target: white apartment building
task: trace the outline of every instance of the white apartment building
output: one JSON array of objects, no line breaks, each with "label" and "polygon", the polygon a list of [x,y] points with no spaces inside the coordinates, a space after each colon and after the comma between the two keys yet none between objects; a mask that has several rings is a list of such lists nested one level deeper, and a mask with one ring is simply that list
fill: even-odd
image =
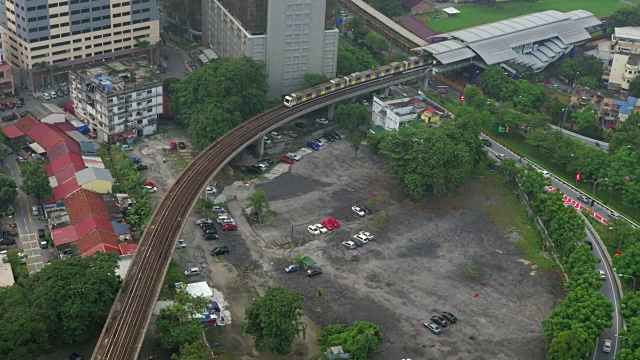
[{"label": "white apartment building", "polygon": [[608,88],[612,90],[628,90],[630,82],[637,76],[640,71],[640,27],[621,27],[615,29],[612,35],[611,46],[611,69],[608,82]]},{"label": "white apartment building", "polygon": [[147,136],[157,133],[157,123],[159,115],[163,110],[163,93],[162,82],[149,63],[144,57],[132,57],[98,63],[75,68],[70,71],[70,90],[71,98],[74,103],[76,116],[91,128],[92,132],[101,140],[114,142],[122,138]]},{"label": "white apartment building", "polygon": [[411,98],[403,98],[384,101],[374,96],[372,103],[372,118],[373,126],[380,126],[387,130],[398,129],[401,124],[408,121],[417,120],[418,114],[415,104],[421,102]]}]

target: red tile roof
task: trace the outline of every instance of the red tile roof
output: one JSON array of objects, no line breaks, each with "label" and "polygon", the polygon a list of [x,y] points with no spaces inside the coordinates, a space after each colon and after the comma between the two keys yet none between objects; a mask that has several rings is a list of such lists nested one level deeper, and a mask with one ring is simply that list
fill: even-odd
[{"label": "red tile roof", "polygon": [[[76,224],[91,215],[98,216],[108,220],[110,218],[101,195],[82,189],[72,193],[64,199],[66,208],[68,213],[71,225]],[[112,232],[113,228],[109,222]]]},{"label": "red tile roof", "polygon": [[83,252],[81,256],[84,257],[90,256],[98,252],[110,252],[114,253],[118,255],[122,255],[121,250],[120,248],[107,244],[99,244],[93,248]]},{"label": "red tile roof", "polygon": [[53,148],[54,146],[62,141],[71,141],[71,139],[68,135],[58,128],[51,124],[39,123],[26,132],[27,136],[36,142],[41,146],[47,151]]},{"label": "red tile roof", "polygon": [[3,127],[2,129],[4,133],[7,137],[11,139],[26,135],[14,124],[12,125],[8,125]]},{"label": "red tile roof", "polygon": [[[93,232],[99,232],[104,234],[97,237],[103,238],[110,242],[114,239],[110,235],[115,236],[111,223],[107,220],[94,216],[89,216],[89,217],[77,224],[64,227],[53,230],[51,234],[55,245],[58,246],[73,242],[77,242],[86,237],[91,239],[96,238],[89,235]],[[117,237],[115,237],[116,243],[117,246]]]},{"label": "red tile roof", "polygon": [[56,123],[55,126],[56,126],[62,130],[62,131],[67,132],[73,131],[77,131],[76,127],[74,126],[70,123],[65,121],[66,122]]},{"label": "red tile roof", "polygon": [[94,230],[103,230],[103,231],[115,234],[114,228],[109,220],[96,216],[90,216],[72,226],[76,228],[77,235],[81,237],[85,235]]},{"label": "red tile roof", "polygon": [[27,115],[16,122],[15,126],[19,129],[24,133],[27,134],[32,128],[38,124],[39,124],[39,121],[31,114]]},{"label": "red tile roof", "polygon": [[137,250],[138,244],[132,243],[134,244],[130,244],[126,243],[125,244],[121,244],[119,245],[121,252],[122,255],[129,255],[134,254]]},{"label": "red tile roof", "polygon": [[56,247],[65,244],[73,242],[78,240],[79,236],[77,234],[75,226],[65,226],[67,227],[58,228],[51,231],[51,236]]},{"label": "red tile roof", "polygon": [[59,172],[69,166],[74,166],[78,171],[86,168],[83,160],[81,155],[72,153],[61,156],[55,159],[50,159],[50,164],[44,168],[46,168],[47,172],[50,176],[55,174]]},{"label": "red tile roof", "polygon": [[[116,234],[112,234],[99,230],[95,230],[83,236],[77,241],[77,245],[80,252],[84,255],[88,255],[92,250],[91,254],[99,250],[94,249],[100,245],[111,245],[111,247],[116,249],[119,253],[118,240]],[[104,246],[100,248],[105,249]]]},{"label": "red tile roof", "polygon": [[79,145],[79,144],[73,141],[69,140],[64,141],[60,142],[56,145],[47,151],[47,154],[50,159],[55,159],[61,156],[74,153],[79,155],[83,154]]},{"label": "red tile roof", "polygon": [[412,16],[402,16],[400,17],[394,17],[393,20],[398,23],[417,36],[423,39],[437,35],[442,33],[433,30],[424,25],[424,22],[421,20]]},{"label": "red tile roof", "polygon": [[73,166],[69,166],[55,174],[55,176],[58,186],[59,186],[65,183],[71,179],[71,178],[75,178],[76,168]]},{"label": "red tile roof", "polygon": [[80,188],[75,176],[66,182],[60,185],[53,188],[53,192],[52,196],[54,201],[60,201],[66,198],[67,196]]}]

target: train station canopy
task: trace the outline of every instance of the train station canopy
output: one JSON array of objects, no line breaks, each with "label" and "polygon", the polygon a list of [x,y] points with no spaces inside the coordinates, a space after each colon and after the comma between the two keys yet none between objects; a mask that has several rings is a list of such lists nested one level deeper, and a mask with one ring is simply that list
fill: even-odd
[{"label": "train station canopy", "polygon": [[553,10],[549,10],[513,18],[452,32],[433,36],[434,40],[441,39],[445,40],[416,49],[432,53],[442,64],[449,64],[478,56],[488,65],[511,62],[532,68],[536,71],[541,70],[570,50],[577,44],[592,38],[587,30],[603,24],[592,13],[582,10],[576,10],[565,13]]}]

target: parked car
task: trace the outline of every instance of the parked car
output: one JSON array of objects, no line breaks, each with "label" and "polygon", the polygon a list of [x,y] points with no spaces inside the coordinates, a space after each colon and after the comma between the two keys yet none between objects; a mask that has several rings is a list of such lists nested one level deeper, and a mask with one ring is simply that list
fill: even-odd
[{"label": "parked car", "polygon": [[11,245],[15,245],[16,243],[16,241],[14,239],[6,237],[4,237],[4,238],[0,240],[0,245],[6,245],[4,246]]},{"label": "parked car", "polygon": [[298,135],[295,133],[291,131],[284,131],[283,134],[288,136],[292,138],[296,138]]},{"label": "parked car", "polygon": [[441,317],[442,317],[447,320],[450,324],[453,324],[457,323],[457,317],[453,314],[449,312],[442,312]]},{"label": "parked car", "polygon": [[186,149],[186,144],[183,142],[178,142],[178,148],[181,149]]},{"label": "parked car", "polygon": [[234,224],[225,224],[222,226],[222,230],[225,231],[237,231],[238,229],[238,227]]},{"label": "parked car", "polygon": [[138,164],[142,162],[143,161],[139,158],[135,157],[130,157],[132,158],[129,158],[133,163]]},{"label": "parked car", "polygon": [[214,221],[209,218],[201,218],[197,220],[196,221],[196,225],[200,225],[206,223],[212,224],[213,222]]},{"label": "parked car", "polygon": [[235,223],[234,219],[225,219],[220,222],[221,227],[223,225],[230,224],[234,224],[235,226]]},{"label": "parked car", "polygon": [[544,170],[541,170],[540,173],[542,173],[543,176],[547,178],[551,178],[551,174],[548,172]]},{"label": "parked car", "polygon": [[485,146],[487,147],[491,147],[492,145],[491,141],[487,139],[481,139]]},{"label": "parked car", "polygon": [[326,220],[324,221],[322,221],[321,224],[323,227],[330,231],[334,229],[334,227],[332,223]]},{"label": "parked car", "polygon": [[329,123],[327,119],[323,118],[318,118],[317,117],[316,122],[323,125],[327,125]]},{"label": "parked car", "polygon": [[320,235],[321,232],[317,229],[315,225],[309,225],[307,228],[307,230],[310,234],[315,235]]},{"label": "parked car", "polygon": [[63,89],[59,89],[56,91],[56,95],[59,97],[64,97],[65,95],[63,91],[61,90]]},{"label": "parked car", "polygon": [[285,268],[285,272],[287,273],[291,273],[300,271],[301,270],[301,266],[297,264],[291,264]]},{"label": "parked car", "polygon": [[321,224],[315,224],[315,226],[318,230],[319,231],[321,232],[319,233],[326,233],[328,230]]},{"label": "parked car", "polygon": [[123,144],[120,146],[123,151],[131,151],[134,149],[129,145],[127,144]]},{"label": "parked car", "polygon": [[351,241],[358,247],[360,247],[364,245],[364,243],[357,238],[351,238],[353,239],[349,241]]},{"label": "parked car", "polygon": [[372,211],[367,207],[363,205],[357,205],[359,208],[367,214],[372,214]]},{"label": "parked car", "polygon": [[350,250],[352,250],[356,249],[357,245],[352,241],[350,240],[348,241],[343,241],[342,244],[344,247]]},{"label": "parked car", "polygon": [[39,216],[39,210],[38,206],[32,206],[31,209],[31,215],[34,216]]},{"label": "parked car", "polygon": [[28,115],[29,113],[29,111],[23,111],[19,113],[19,117],[22,118]]},{"label": "parked car", "polygon": [[148,166],[146,165],[141,164],[136,166],[136,170],[140,171],[147,170],[148,170]]},{"label": "parked car", "polygon": [[336,139],[337,140],[338,140],[342,139],[341,135],[340,135],[336,132],[332,132],[332,134]]},{"label": "parked car", "polygon": [[69,95],[70,92],[68,87],[64,87],[62,91],[63,91],[64,95]]},{"label": "parked car", "polygon": [[39,240],[39,245],[41,249],[47,249],[49,246],[48,241],[46,239],[42,238],[40,239]]},{"label": "parked car", "polygon": [[184,275],[187,276],[195,276],[200,275],[200,271],[198,267],[193,267],[184,271]]},{"label": "parked car", "polygon": [[318,139],[313,138],[315,139],[310,140],[316,143],[319,147],[323,147],[327,144],[322,141]]},{"label": "parked car", "polygon": [[11,101],[7,103],[7,108],[10,109],[14,109],[16,107],[17,103],[13,101]]},{"label": "parked car", "polygon": [[607,214],[611,220],[619,220],[623,218],[620,215],[613,211],[608,211]]},{"label": "parked car", "polygon": [[295,153],[289,153],[285,154],[285,156],[290,158],[296,161],[297,161],[301,160],[301,156],[300,156]]},{"label": "parked car", "polygon": [[605,339],[603,343],[602,350],[603,353],[611,353],[612,347],[612,341],[609,339]]},{"label": "parked car", "polygon": [[267,158],[259,160],[257,164],[255,165],[259,165],[261,164],[267,167],[270,167],[275,164],[275,161]]},{"label": "parked car", "polygon": [[52,91],[50,92],[49,93],[50,97],[53,98],[57,98],[58,96],[56,91]]},{"label": "parked car", "polygon": [[230,216],[226,215],[220,215],[216,220],[217,223],[222,224],[224,221],[229,220],[233,221],[233,220]]},{"label": "parked car", "polygon": [[242,167],[241,170],[248,173],[256,174],[260,174],[265,170],[262,168],[258,167],[254,165],[250,166]]},{"label": "parked car", "polygon": [[295,160],[286,156],[282,156],[280,159],[281,162],[283,163],[290,164],[294,164],[295,162]]},{"label": "parked car", "polygon": [[363,99],[362,101],[361,99],[361,104],[365,106],[368,106],[369,105],[368,101]]},{"label": "parked car", "polygon": [[304,123],[301,122],[297,122],[293,125],[296,127],[301,129],[305,129],[306,127]]},{"label": "parked car", "polygon": [[226,211],[226,209],[220,206],[212,206],[211,211],[217,213],[225,213]]},{"label": "parked car", "polygon": [[447,323],[447,321],[443,318],[439,316],[435,315],[433,316],[431,316],[430,320],[434,323],[438,324],[441,327],[446,327]]},{"label": "parked car", "polygon": [[430,323],[423,323],[423,325],[426,329],[430,330],[433,334],[438,335],[442,333],[442,331],[441,327],[436,324],[432,322],[428,322]]},{"label": "parked car", "polygon": [[335,228],[339,227],[341,224],[338,220],[332,217],[328,218],[327,221],[331,223],[334,227]]},{"label": "parked car", "polygon": [[228,254],[230,253],[230,250],[228,246],[219,246],[221,247],[216,247],[211,250],[211,255],[214,256]]},{"label": "parked car", "polygon": [[584,203],[589,203],[591,202],[591,198],[583,194],[579,194],[577,197],[578,200],[583,202]]},{"label": "parked car", "polygon": [[207,234],[204,236],[204,240],[207,241],[214,241],[219,239],[219,236],[216,234]]},{"label": "parked car", "polygon": [[317,276],[318,275],[322,274],[322,273],[321,269],[315,267],[311,267],[306,270],[306,275],[309,277]]},{"label": "parked car", "polygon": [[356,206],[352,206],[352,211],[357,215],[361,217],[364,217],[366,215],[365,211],[362,210],[359,206],[355,205]]},{"label": "parked car", "polygon": [[148,193],[153,193],[157,192],[157,187],[149,186],[150,185],[145,185],[145,188]]},{"label": "parked car", "polygon": [[75,353],[72,353],[69,357],[68,359],[71,360],[82,360],[82,358],[79,354]]},{"label": "parked car", "polygon": [[281,139],[281,135],[277,132],[274,131],[270,133],[271,137],[277,140]]},{"label": "parked car", "polygon": [[269,137],[264,136],[263,139],[264,139],[264,143],[267,144],[267,145],[272,143],[271,139],[267,138]]},{"label": "parked car", "polygon": [[37,230],[38,238],[40,239],[44,239],[45,237],[45,230],[43,229],[39,229]]},{"label": "parked car", "polygon": [[361,242],[364,244],[368,243],[369,241],[368,237],[362,234],[355,234],[353,237],[353,239]]},{"label": "parked car", "polygon": [[51,96],[47,93],[42,93],[41,96],[43,100],[51,100]]},{"label": "parked car", "polygon": [[212,228],[203,229],[203,233],[206,237],[206,235],[217,234],[218,232],[218,230],[214,227],[210,227]]},{"label": "parked car", "polygon": [[496,154],[495,156],[501,161],[502,161],[507,158],[506,157],[504,154]]},{"label": "parked car", "polygon": [[181,249],[186,248],[186,243],[183,239],[179,239],[176,245],[176,249]]},{"label": "parked car", "polygon": [[202,228],[204,232],[205,231],[209,229],[215,228],[213,224],[211,223],[202,223],[204,224],[200,224],[201,230]]},{"label": "parked car", "polygon": [[307,144],[308,147],[314,150],[319,150],[320,148],[320,146],[316,143],[312,141],[309,141]]},{"label": "parked car", "polygon": [[211,187],[206,187],[205,192],[208,195],[214,195],[218,192],[217,191],[215,188]]},{"label": "parked car", "polygon": [[368,241],[374,240],[374,236],[370,233],[366,231],[360,231],[358,234],[363,236],[367,238]]}]

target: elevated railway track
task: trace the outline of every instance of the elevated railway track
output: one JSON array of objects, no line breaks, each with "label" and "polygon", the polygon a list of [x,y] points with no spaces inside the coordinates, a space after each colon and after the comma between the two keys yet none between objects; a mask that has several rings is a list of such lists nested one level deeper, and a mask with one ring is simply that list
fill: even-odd
[{"label": "elevated railway track", "polygon": [[203,151],[181,174],[157,207],[144,233],[127,275],[117,296],[92,356],[92,360],[132,360],[137,359],[151,316],[154,305],[160,291],[177,240],[193,206],[209,179],[217,174],[219,170],[248,145],[270,131],[300,116],[335,102],[373,91],[377,89],[423,76],[432,70],[430,67],[421,67],[410,71],[365,82],[322,96],[293,107],[282,106],[268,110],[248,120],[232,130]]}]

